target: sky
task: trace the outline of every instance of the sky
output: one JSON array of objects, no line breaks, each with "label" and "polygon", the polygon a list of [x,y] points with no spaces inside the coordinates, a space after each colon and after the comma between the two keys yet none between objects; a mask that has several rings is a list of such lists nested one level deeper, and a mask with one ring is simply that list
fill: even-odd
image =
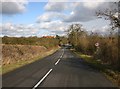
[{"label": "sky", "polygon": [[103,11],[108,8],[109,9],[111,9],[112,6],[112,9],[116,8],[116,6],[112,5],[112,2],[106,2],[106,0],[94,0],[96,1],[85,0],[77,1],[79,0],[72,2],[67,0],[61,1],[60,0],[56,1],[57,0],[41,1],[37,0],[33,2],[34,1],[22,0],[18,0],[20,1],[14,0],[2,0],[4,1],[0,2],[0,6],[2,7],[0,11],[0,15],[2,15],[0,18],[2,20],[0,23],[0,29],[1,33],[0,36],[20,37],[22,36],[26,37],[33,36],[37,36],[39,37],[49,35],[53,36],[57,35],[61,35],[62,36],[66,35],[66,31],[71,24],[77,23],[82,24],[83,27],[86,31],[91,32],[91,31],[94,32],[101,34],[107,34],[109,27],[110,21],[106,20],[102,18],[98,18],[96,15],[96,12],[100,10],[101,11]]}]

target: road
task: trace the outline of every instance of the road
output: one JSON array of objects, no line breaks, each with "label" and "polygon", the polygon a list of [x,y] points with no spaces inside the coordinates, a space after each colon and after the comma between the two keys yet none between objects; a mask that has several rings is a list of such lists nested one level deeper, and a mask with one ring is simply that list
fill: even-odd
[{"label": "road", "polygon": [[4,75],[3,76],[3,87],[29,87],[34,89],[38,87],[114,87],[116,86],[103,75],[105,74],[100,73],[98,70],[94,69],[91,67],[84,61],[76,55],[73,53],[68,49],[62,48],[64,49],[59,49],[58,51],[51,55],[35,62],[22,67],[18,69],[8,73]]}]

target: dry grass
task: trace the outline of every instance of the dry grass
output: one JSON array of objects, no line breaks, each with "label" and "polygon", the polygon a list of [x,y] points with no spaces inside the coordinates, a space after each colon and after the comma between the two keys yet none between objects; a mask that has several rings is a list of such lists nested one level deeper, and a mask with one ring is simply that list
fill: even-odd
[{"label": "dry grass", "polygon": [[4,74],[15,69],[27,64],[31,63],[35,61],[51,54],[55,52],[58,48],[59,47],[57,47],[50,49],[46,49],[46,48],[42,46],[38,46],[22,45],[1,45],[3,46],[2,49],[3,47],[2,52],[3,55],[2,60],[2,74]]},{"label": "dry grass", "polygon": [[47,51],[47,49],[45,47],[41,46],[37,46],[23,45],[2,45],[2,61],[3,59],[2,64],[5,65],[18,62],[21,60],[28,60],[37,56],[41,53]]}]

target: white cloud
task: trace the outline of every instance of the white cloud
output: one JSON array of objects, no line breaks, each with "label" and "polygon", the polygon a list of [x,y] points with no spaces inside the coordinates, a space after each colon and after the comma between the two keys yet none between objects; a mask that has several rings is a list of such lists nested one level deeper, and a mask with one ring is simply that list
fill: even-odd
[{"label": "white cloud", "polygon": [[7,23],[3,25],[4,29],[8,29],[12,30],[14,28],[12,24],[11,23]]},{"label": "white cloud", "polygon": [[66,9],[67,7],[65,2],[61,3],[63,2],[57,3],[59,2],[48,2],[44,8],[46,11],[53,11],[60,12]]},{"label": "white cloud", "polygon": [[96,12],[100,10],[103,11],[107,8],[110,8],[111,3],[105,2],[78,2],[76,3],[72,3],[71,6],[72,10],[70,15],[66,16],[64,19],[64,21],[69,22],[84,22],[92,20],[97,19]]},{"label": "white cloud", "polygon": [[[92,20],[97,19],[95,12],[99,10],[105,10],[105,8],[110,8],[110,3],[106,2],[72,2],[69,3],[65,2],[66,3],[60,2],[50,2],[48,3],[47,3],[45,7],[44,6],[45,11],[42,15],[38,16],[37,21],[37,25],[31,24],[26,25],[20,24],[14,25],[16,24],[9,23],[3,24],[2,29],[3,29],[2,33],[3,35],[14,36],[28,36],[35,35],[39,36],[40,33],[38,32],[43,31],[42,35],[45,34],[50,34],[52,35],[59,34],[63,35],[66,32],[64,32],[70,24],[74,23],[87,22]],[[15,14],[24,12],[26,8],[25,5],[27,5],[27,2],[23,2],[27,0],[22,0],[21,2],[17,2],[17,0],[13,1],[15,2],[2,2],[4,3],[2,7],[3,7],[2,10],[3,10],[2,13],[5,14]],[[104,27],[100,30],[93,30],[101,34],[106,32],[105,27]],[[87,0],[82,0],[85,1]],[[45,31],[46,33],[43,32]],[[105,0],[101,0],[103,1]]]},{"label": "white cloud", "polygon": [[72,0],[70,0],[47,0],[50,2],[68,2]]},{"label": "white cloud", "polygon": [[59,20],[55,20],[57,21],[45,22],[38,23],[38,28],[41,29],[45,29],[43,30],[49,32],[49,35],[54,35],[52,34],[56,35],[58,34],[59,35],[64,35],[65,34],[65,30],[66,30],[69,24],[70,23],[66,23]]},{"label": "white cloud", "polygon": [[14,37],[18,37],[25,36],[23,37],[34,36],[40,36],[38,37],[45,35],[45,34],[48,35],[54,35],[58,34],[61,35],[65,34],[64,31],[67,26],[68,25],[64,23],[59,20],[58,21],[46,22],[41,23],[34,25],[36,24],[15,24],[8,22],[9,23],[5,23],[1,25],[0,24],[1,34],[0,36],[7,36]]},{"label": "white cloud", "polygon": [[[96,12],[100,10],[103,11],[107,8],[110,8],[108,9],[113,8],[114,10],[113,5],[111,8],[111,3],[113,2],[105,2],[105,0],[99,0],[90,2],[89,0],[83,0],[83,2],[68,2],[70,3],[64,2],[48,2],[45,7],[45,10],[48,11],[48,12],[44,14],[41,17],[40,15],[40,20],[47,21],[51,21],[53,17],[54,18],[56,17],[61,19],[66,22],[83,22],[92,20],[97,19]],[[66,11],[70,12],[71,13],[67,13],[66,15]]]},{"label": "white cloud", "polygon": [[45,29],[53,31],[59,30],[57,31],[64,31],[67,24],[68,23],[63,23],[63,22],[59,20],[55,20],[57,21],[45,22],[39,23],[38,25],[40,29]]},{"label": "white cloud", "polygon": [[[44,29],[52,32],[58,34],[63,34],[66,29],[70,24],[75,23],[79,23],[84,22],[82,23],[97,19],[96,12],[97,11],[101,10],[105,10],[106,8],[110,8],[111,3],[107,2],[93,2],[95,3],[87,2],[73,2],[67,3],[65,2],[63,6],[64,7],[58,7],[57,6],[57,5],[61,3],[55,2],[57,3],[54,3],[54,7],[55,5],[57,8],[56,8],[53,10],[50,4],[46,4],[48,5],[46,6],[50,8],[48,9],[50,10],[46,10],[45,8],[46,12],[38,17],[39,27],[40,29]],[[103,29],[98,31],[94,30],[97,32],[101,34],[106,32],[107,31],[102,28]],[[63,9],[60,9],[58,8],[62,8]],[[94,5],[94,6],[91,5],[95,4]],[[49,5],[50,5],[50,7],[48,6]],[[101,0],[103,1],[105,0]],[[50,2],[52,3],[54,2],[52,2]],[[65,4],[65,8],[64,6]],[[69,12],[66,12],[67,11]]]},{"label": "white cloud", "polygon": [[18,24],[16,25],[12,23],[6,23],[2,25],[2,35],[5,36],[14,36],[12,37],[17,36],[34,36],[38,34],[39,30],[40,29],[38,29],[34,26],[33,25],[33,24],[24,25],[22,24]]},{"label": "white cloud", "polygon": [[50,22],[52,20],[56,19],[60,19],[64,17],[64,14],[56,12],[47,12],[43,14],[38,17],[37,16],[37,21],[38,23],[43,22]]},{"label": "white cloud", "polygon": [[4,0],[1,2],[2,6],[2,10],[1,8],[0,13],[8,15],[11,15],[19,13],[23,13],[26,9],[26,5],[28,4],[27,0]]},{"label": "white cloud", "polygon": [[102,35],[109,35],[111,30],[110,27],[111,26],[106,25],[100,28],[96,28],[92,29],[92,32]]},{"label": "white cloud", "polygon": [[97,7],[104,2],[85,2],[83,5],[88,8],[91,9],[93,9]]}]

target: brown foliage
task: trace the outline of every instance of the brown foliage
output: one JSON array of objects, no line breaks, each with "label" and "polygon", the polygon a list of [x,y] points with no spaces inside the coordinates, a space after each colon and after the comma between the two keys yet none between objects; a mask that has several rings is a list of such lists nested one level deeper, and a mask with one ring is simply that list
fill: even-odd
[{"label": "brown foliage", "polygon": [[[73,31],[70,32],[68,36],[70,40],[69,40],[71,44],[75,47],[76,50],[81,52],[85,54],[93,55],[95,59],[100,59],[104,64],[111,65],[116,69],[116,68],[119,69],[120,69],[120,60],[118,56],[119,51],[118,46],[119,46],[118,43],[118,36],[116,34],[112,35],[114,34],[107,36],[102,36],[97,34],[91,33],[93,34],[88,34],[84,31],[75,32],[74,33],[74,28],[72,28]],[[97,46],[96,48],[95,43],[99,43],[100,44],[98,48]]]},{"label": "brown foliage", "polygon": [[28,60],[32,58],[36,57],[46,51],[48,50],[44,47],[42,46],[37,46],[23,45],[2,45],[2,55],[3,65],[7,64],[14,63],[18,62],[22,60]]}]

